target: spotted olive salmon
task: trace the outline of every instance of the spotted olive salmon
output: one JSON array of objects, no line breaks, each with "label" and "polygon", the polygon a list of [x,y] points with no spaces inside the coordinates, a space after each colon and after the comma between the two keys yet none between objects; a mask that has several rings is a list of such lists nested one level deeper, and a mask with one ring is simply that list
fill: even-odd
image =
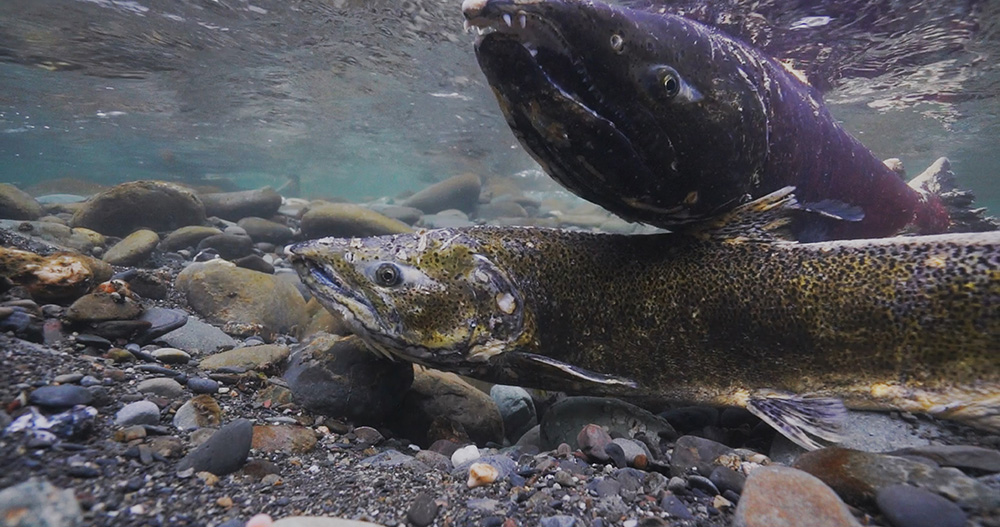
[{"label": "spotted olive salmon", "polygon": [[954,189],[953,177],[907,183],[837,123],[815,90],[776,61],[752,47],[707,26],[679,16],[576,0],[466,0],[462,8],[468,23],[482,32],[475,45],[477,59],[515,136],[548,174],[574,193],[626,219],[677,231],[790,184],[807,212],[796,220],[796,237],[803,241],[891,236],[902,231],[924,234],[995,229],[996,225],[971,208],[972,194]]},{"label": "spotted olive salmon", "polygon": [[326,238],[290,247],[292,262],[315,297],[329,309],[340,314],[374,351],[493,382],[581,393],[651,395],[677,401],[744,406],[802,445],[815,448],[818,439],[835,440],[844,408],[895,409],[934,414],[1000,432],[1000,232],[800,243],[769,239],[764,235],[782,224],[781,219],[748,226],[730,221],[754,207],[759,211],[775,206],[773,195],[740,207],[709,230],[696,233],[623,236],[525,227],[477,227],[420,231],[412,234],[348,239]]}]

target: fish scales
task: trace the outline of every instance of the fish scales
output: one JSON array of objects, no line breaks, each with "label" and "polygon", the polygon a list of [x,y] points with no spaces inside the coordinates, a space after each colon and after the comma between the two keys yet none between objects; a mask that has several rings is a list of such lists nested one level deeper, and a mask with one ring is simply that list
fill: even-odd
[{"label": "fish scales", "polygon": [[[626,236],[519,227],[475,227],[355,240],[323,239],[293,246],[293,261],[306,283],[326,307],[344,313],[359,335],[388,352],[411,361],[496,382],[581,393],[651,395],[672,400],[746,406],[757,390],[840,398],[848,407],[928,412],[994,430],[1000,429],[1000,232],[807,243],[734,239],[723,241],[679,234]],[[385,287],[372,282],[375,270],[392,267],[400,282]],[[403,248],[407,261],[393,258]]]}]

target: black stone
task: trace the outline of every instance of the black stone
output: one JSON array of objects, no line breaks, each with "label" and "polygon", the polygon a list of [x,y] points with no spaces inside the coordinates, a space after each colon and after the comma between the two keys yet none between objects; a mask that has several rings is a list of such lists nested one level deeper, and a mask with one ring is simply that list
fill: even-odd
[{"label": "black stone", "polygon": [[261,257],[255,254],[251,254],[234,260],[234,263],[239,267],[248,269],[268,274],[274,274],[275,268]]},{"label": "black stone", "polygon": [[957,504],[937,494],[910,485],[901,484],[889,486],[879,490],[876,495],[876,503],[881,511],[895,527],[963,527],[966,523],[966,514]]},{"label": "black stone", "polygon": [[710,481],[721,491],[730,490],[741,495],[746,478],[744,475],[724,466],[717,466],[712,472],[709,477]]},{"label": "black stone", "polygon": [[139,318],[139,320],[150,322],[151,326],[135,336],[135,341],[144,344],[183,326],[187,323],[188,315],[182,311],[171,309],[155,307],[146,310]]},{"label": "black stone", "polygon": [[238,419],[224,426],[215,433],[204,443],[191,452],[180,461],[177,466],[177,471],[183,471],[193,467],[194,472],[207,471],[219,476],[228,474],[240,469],[246,461],[251,447],[253,427],[250,421],[245,419]]},{"label": "black stone", "polygon": [[60,385],[58,386],[45,386],[35,389],[29,396],[28,400],[29,404],[35,405],[50,409],[62,409],[71,408],[76,405],[89,405],[93,399],[93,394],[86,388],[75,385]]},{"label": "black stone", "polygon": [[85,333],[81,333],[75,337],[75,341],[80,344],[87,346],[91,346],[103,350],[109,349],[112,345],[111,341],[101,336]]},{"label": "black stone", "polygon": [[253,249],[253,242],[248,236],[244,236],[229,234],[216,234],[203,239],[197,244],[196,251],[202,251],[208,249],[214,249],[219,256],[228,260],[234,260],[251,254]]},{"label": "black stone", "polygon": [[678,497],[673,494],[665,494],[660,502],[660,507],[664,512],[668,513],[671,517],[683,520],[694,520],[694,517],[686,506]]},{"label": "black stone", "polygon": [[707,477],[696,475],[690,475],[688,478],[688,485],[693,489],[704,491],[709,496],[715,496],[720,494],[720,492],[716,485]]},{"label": "black stone", "polygon": [[744,425],[749,429],[756,425],[761,420],[744,408],[732,407],[728,407],[723,410],[719,418],[719,425],[725,428],[739,428]]},{"label": "black stone", "polygon": [[415,499],[413,503],[407,512],[407,518],[410,522],[418,527],[425,527],[433,522],[437,515],[439,510],[439,506],[435,501],[434,497],[427,493],[421,493]]},{"label": "black stone", "polygon": [[619,468],[623,468],[628,466],[628,462],[621,446],[615,443],[610,443],[605,446],[604,450],[606,454],[612,461],[615,466]]},{"label": "black stone", "polygon": [[188,388],[193,392],[197,394],[212,394],[217,393],[220,384],[215,380],[197,377],[188,378],[187,384]]}]

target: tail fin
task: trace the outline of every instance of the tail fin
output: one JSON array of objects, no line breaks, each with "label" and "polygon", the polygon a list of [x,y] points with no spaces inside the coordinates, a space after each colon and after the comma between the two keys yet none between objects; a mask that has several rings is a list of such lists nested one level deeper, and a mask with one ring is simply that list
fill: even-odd
[{"label": "tail fin", "polygon": [[[927,196],[930,203],[940,203],[946,213],[950,223],[945,230],[949,232],[978,232],[1000,230],[1000,220],[990,216],[986,216],[986,208],[972,208],[976,196],[969,190],[957,187],[955,174],[951,170],[950,163],[947,158],[941,157],[923,172],[908,182],[909,186]],[[922,230],[918,214],[918,231]]]}]

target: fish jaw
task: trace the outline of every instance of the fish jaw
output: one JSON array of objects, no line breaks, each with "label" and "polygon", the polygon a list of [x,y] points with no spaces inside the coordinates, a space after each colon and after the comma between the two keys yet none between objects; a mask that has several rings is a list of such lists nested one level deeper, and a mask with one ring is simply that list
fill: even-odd
[{"label": "fish jaw", "polygon": [[[741,48],[706,27],[682,18],[605,5],[598,2],[479,0],[463,4],[467,24],[481,32],[476,44],[477,58],[515,135],[550,175],[573,192],[627,219],[672,228],[699,221],[746,199],[767,157],[767,110],[761,88],[755,86],[750,64],[757,58],[743,55]],[[664,96],[664,80],[674,87],[669,97]],[[712,60],[718,50],[721,60]]]}]

